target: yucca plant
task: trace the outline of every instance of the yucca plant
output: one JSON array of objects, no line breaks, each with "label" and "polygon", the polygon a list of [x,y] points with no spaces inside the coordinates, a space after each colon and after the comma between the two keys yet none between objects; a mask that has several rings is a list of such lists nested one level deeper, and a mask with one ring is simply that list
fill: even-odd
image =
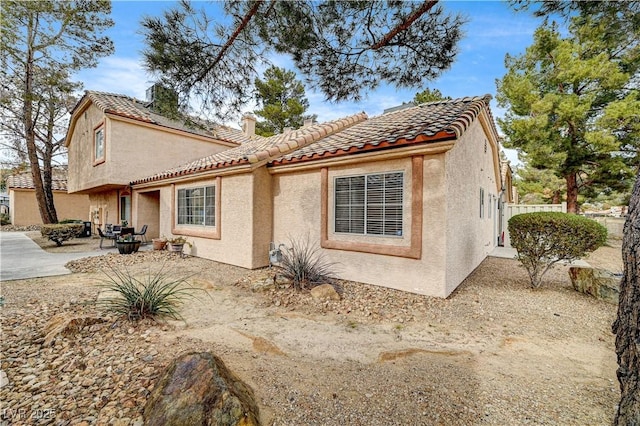
[{"label": "yucca plant", "polygon": [[199,288],[188,286],[187,278],[174,278],[165,272],[163,265],[160,269],[154,272],[149,269],[146,275],[141,278],[134,276],[126,267],[122,270],[113,267],[110,273],[105,273],[108,277],[100,287],[104,290],[115,295],[100,299],[98,303],[106,310],[127,316],[130,321],[134,321],[149,318],[169,317],[175,319],[182,319],[178,310],[186,299],[195,298],[194,291],[205,291]]},{"label": "yucca plant", "polygon": [[334,271],[336,264],[327,260],[321,251],[318,245],[310,242],[308,234],[306,238],[289,239],[289,247],[282,250],[282,260],[280,264],[284,276],[292,281],[294,287],[298,290],[315,286],[319,284],[331,282],[335,277]]}]

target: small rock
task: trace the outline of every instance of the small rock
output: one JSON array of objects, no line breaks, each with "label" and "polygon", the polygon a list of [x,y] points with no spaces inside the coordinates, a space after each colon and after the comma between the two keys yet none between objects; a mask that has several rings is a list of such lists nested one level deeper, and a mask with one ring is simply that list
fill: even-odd
[{"label": "small rock", "polygon": [[312,297],[316,300],[320,301],[329,300],[335,300],[337,301],[341,299],[340,295],[338,293],[335,289],[331,284],[322,284],[311,289],[310,293]]},{"label": "small rock", "polygon": [[0,388],[1,388],[9,384],[10,382],[7,375],[5,371],[1,370],[0,371]]}]

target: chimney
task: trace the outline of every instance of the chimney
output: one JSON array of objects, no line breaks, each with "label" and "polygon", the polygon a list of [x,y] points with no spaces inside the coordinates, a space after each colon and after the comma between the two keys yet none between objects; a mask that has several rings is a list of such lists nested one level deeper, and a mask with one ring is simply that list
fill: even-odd
[{"label": "chimney", "polygon": [[304,120],[303,124],[303,128],[309,127],[313,125],[314,123],[314,119],[312,118],[308,118]]},{"label": "chimney", "polygon": [[255,128],[257,119],[250,113],[246,113],[243,117],[243,121],[242,125],[243,131],[246,136],[251,137],[255,135]]}]

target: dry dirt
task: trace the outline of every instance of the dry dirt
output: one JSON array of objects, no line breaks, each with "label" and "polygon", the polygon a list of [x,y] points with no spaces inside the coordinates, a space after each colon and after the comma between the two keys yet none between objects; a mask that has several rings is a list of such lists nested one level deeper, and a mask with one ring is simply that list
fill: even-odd
[{"label": "dry dirt", "polygon": [[[2,366],[12,385],[0,388],[1,409],[54,410],[55,421],[24,419],[9,424],[138,424],[144,403],[148,391],[164,367],[175,355],[188,350],[209,350],[216,354],[254,390],[264,425],[464,425],[485,424],[610,425],[619,399],[612,325],[617,307],[577,293],[571,287],[566,266],[559,266],[548,274],[541,289],[528,289],[526,273],[515,260],[487,258],[446,301],[350,282],[340,282],[341,302],[320,302],[286,287],[253,293],[251,284],[272,276],[268,269],[251,271],[200,259],[149,252],[130,256],[130,271],[137,274],[164,260],[166,269],[183,275],[196,274],[190,281],[208,294],[182,307],[183,322],[129,324],[121,320],[109,327],[78,331],[78,346],[73,345],[74,336],[63,338],[45,353],[40,347],[43,326],[54,313],[96,312],[97,283],[105,276],[100,272],[83,272],[65,276],[2,283],[3,354],[28,346],[25,356],[2,357]],[[73,391],[59,390],[55,357],[74,356],[74,351],[95,365],[97,380],[82,388],[82,372],[69,379]],[[46,357],[47,382],[33,390],[20,385],[24,371],[37,370],[38,356]],[[587,261],[621,268],[619,247],[606,247],[601,257],[595,252]],[[112,254],[78,264],[83,271],[116,263],[127,256]],[[106,388],[100,403],[76,399],[83,393],[99,392]],[[150,365],[140,359],[148,352],[155,354]],[[125,366],[112,369],[106,364],[118,362]],[[117,383],[113,396],[108,383]],[[94,238],[84,244],[98,244]],[[125,361],[114,361],[120,355]]]}]

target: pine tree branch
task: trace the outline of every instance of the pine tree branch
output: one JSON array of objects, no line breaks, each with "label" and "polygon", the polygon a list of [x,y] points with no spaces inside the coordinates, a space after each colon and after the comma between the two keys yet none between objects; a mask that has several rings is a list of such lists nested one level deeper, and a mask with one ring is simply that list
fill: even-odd
[{"label": "pine tree branch", "polygon": [[429,11],[439,0],[431,0],[429,1],[425,1],[422,6],[414,11],[407,19],[385,35],[381,40],[374,44],[369,48],[372,50],[377,50],[388,45],[393,38],[399,33],[407,29],[418,19],[425,13]]},{"label": "pine tree branch", "polygon": [[[222,59],[227,51],[235,41],[239,34],[245,29],[249,22],[256,13],[264,0],[256,0],[254,4],[244,17],[234,32],[229,38],[225,44],[223,45],[215,59],[209,64],[205,70],[198,75],[192,84],[202,81],[206,76]],[[272,4],[274,0],[271,1]]]}]

